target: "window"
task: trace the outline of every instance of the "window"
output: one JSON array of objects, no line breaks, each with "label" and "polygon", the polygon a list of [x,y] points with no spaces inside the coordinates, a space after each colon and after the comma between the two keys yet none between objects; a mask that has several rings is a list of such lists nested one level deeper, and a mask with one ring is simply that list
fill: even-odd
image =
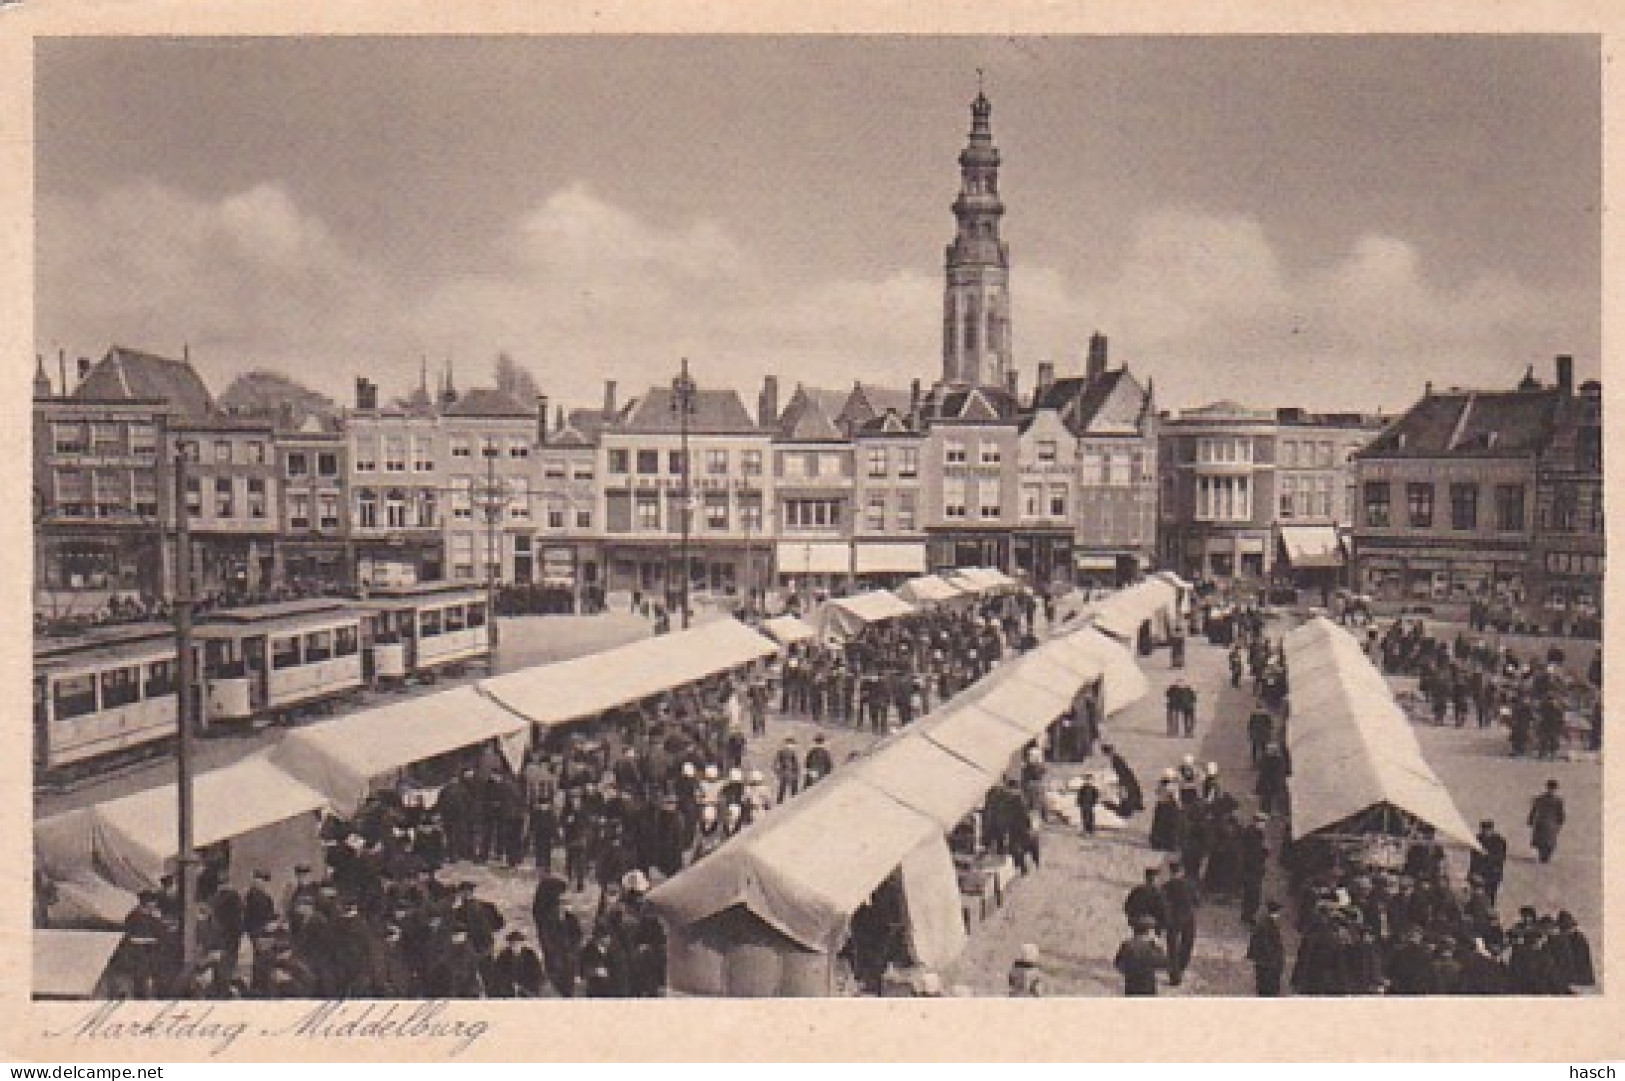
[{"label": "window", "polygon": [[364,436],[356,438],[353,464],[355,472],[374,472],[377,467],[378,442],[376,436]]},{"label": "window", "polygon": [[247,458],[248,464],[257,465],[262,465],[266,463],[266,446],[263,441],[253,440],[247,442]]},{"label": "window", "polygon": [[595,474],[594,468],[591,461],[582,461],[574,464],[572,475],[573,480],[578,481],[593,481]]},{"label": "window", "polygon": [[676,476],[685,473],[686,463],[685,453],[679,450],[669,450],[668,455],[668,474]]},{"label": "window", "polygon": [[292,451],[287,454],[286,465],[286,475],[290,478],[300,478],[308,475],[308,455],[304,452]]},{"label": "window", "polygon": [[707,529],[724,530],[729,529],[729,511],[728,492],[707,492],[703,496],[704,519]]},{"label": "window", "polygon": [[1052,486],[1049,491],[1049,516],[1056,518],[1064,518],[1067,514],[1067,489],[1063,486]]},{"label": "window", "polygon": [[331,659],[333,652],[333,636],[331,631],[315,631],[306,636],[304,647],[304,657],[306,663],[317,663]]},{"label": "window", "polygon": [[612,475],[625,475],[630,471],[629,450],[622,448],[613,448],[608,450],[608,460],[607,464],[608,472]]},{"label": "window", "polygon": [[359,489],[357,495],[357,523],[364,528],[376,528],[378,521],[378,509],[376,492],[371,489]]},{"label": "window", "polygon": [[981,442],[980,447],[979,459],[982,466],[998,466],[1001,461],[1001,449],[997,443],[987,442]]},{"label": "window", "polygon": [[406,471],[407,445],[407,438],[403,435],[390,435],[385,437],[384,445],[385,471],[398,473]]},{"label": "window", "polygon": [[186,440],[179,444],[183,459],[190,463],[201,463],[201,446],[198,441]]},{"label": "window", "polygon": [[563,508],[556,505],[549,505],[546,514],[547,529],[560,530],[564,529],[565,516]]},{"label": "window", "polygon": [[482,436],[480,440],[480,450],[482,459],[500,458],[500,440],[494,436]]},{"label": "window", "polygon": [[[430,528],[438,526],[438,496],[434,489],[424,489],[417,492],[416,509],[416,523],[418,527]],[[324,496],[324,528],[328,528],[325,515],[326,501],[328,497]],[[335,509],[335,518],[332,524],[336,527],[336,499],[332,502]]]},{"label": "window", "polygon": [[87,449],[85,424],[58,422],[52,424],[53,444],[54,452],[59,455],[75,455],[84,454]]},{"label": "window", "polygon": [[332,478],[338,476],[338,453],[329,451],[317,453],[317,471],[319,476]]},{"label": "window", "polygon": [[140,665],[105,670],[101,674],[101,703],[104,710],[130,705],[139,700],[141,687]]},{"label": "window", "polygon": [[944,453],[945,464],[956,465],[964,465],[967,460],[967,448],[963,442],[955,441],[950,441],[945,444]]},{"label": "window", "polygon": [[747,449],[741,451],[741,473],[745,476],[761,476],[763,469],[762,451],[758,449]]},{"label": "window", "polygon": [[391,489],[386,493],[385,502],[386,524],[389,529],[403,529],[407,524],[407,504],[405,492],[399,489]]},{"label": "window", "polygon": [[726,475],[729,470],[729,452],[725,449],[708,449],[706,453],[706,472],[710,475]]},{"label": "window", "polygon": [[130,493],[130,473],[124,470],[95,469],[92,474],[94,489],[93,497],[97,517],[105,518],[118,516],[128,513]]},{"label": "window", "polygon": [[177,669],[175,661],[166,659],[151,662],[146,665],[144,697],[150,700],[175,694],[177,687]]},{"label": "window", "polygon": [[133,455],[142,456],[155,456],[157,452],[157,430],[154,425],[145,423],[132,423],[129,427],[130,450]]},{"label": "window", "polygon": [[1602,454],[1601,427],[1592,425],[1583,425],[1576,431],[1576,469],[1587,472],[1600,473],[1602,469]]},{"label": "window", "polygon": [[563,480],[567,474],[564,459],[556,457],[543,458],[543,475],[545,479],[554,480]]},{"label": "window", "polygon": [[217,518],[229,518],[235,515],[234,499],[234,487],[232,479],[223,477],[215,479],[215,500],[214,513]]},{"label": "window", "polygon": [[1289,519],[1295,516],[1297,507],[1296,500],[1298,488],[1298,478],[1291,476],[1280,476],[1279,481],[1279,517]]},{"label": "window", "polygon": [[1021,489],[1021,515],[1026,518],[1035,518],[1042,516],[1043,500],[1043,486],[1038,484],[1022,484]]},{"label": "window", "polygon": [[884,495],[872,494],[867,497],[865,511],[865,528],[874,531],[884,531],[886,501]]},{"label": "window", "polygon": [[1551,504],[1549,528],[1557,532],[1574,532],[1577,526],[1579,496],[1577,487],[1571,483],[1559,483],[1554,487]]},{"label": "window", "polygon": [[297,667],[301,664],[301,638],[297,635],[284,637],[272,637],[271,656],[273,670],[282,670]]},{"label": "window", "polygon": [[1331,441],[1326,440],[1316,443],[1316,464],[1322,468],[1329,468],[1333,466],[1334,449]]},{"label": "window", "polygon": [[946,477],[943,482],[944,517],[951,519],[962,519],[966,517],[967,493],[965,480],[960,477]]},{"label": "window", "polygon": [[1333,518],[1333,477],[1323,475],[1315,478],[1316,489],[1314,513],[1323,518]]},{"label": "window", "polygon": [[872,478],[885,478],[888,474],[888,455],[887,448],[883,446],[867,448],[867,475]]},{"label": "window", "polygon": [[249,477],[247,481],[247,504],[248,516],[252,519],[266,519],[268,510],[265,479],[260,477]]},{"label": "window", "polygon": [[1100,449],[1093,447],[1084,447],[1081,452],[1079,458],[1079,483],[1096,487],[1104,482],[1105,459]]},{"label": "window", "polygon": [[641,449],[636,452],[638,475],[657,475],[659,471],[659,454],[658,450]]},{"label": "window", "polygon": [[897,498],[897,512],[896,516],[897,528],[904,531],[910,531],[916,529],[916,495],[912,492],[899,492]]},{"label": "window", "polygon": [[466,621],[467,627],[471,629],[484,626],[486,621],[486,611],[483,602],[475,602],[467,605]]},{"label": "window", "polygon": [[530,497],[526,477],[505,477],[504,484],[506,492],[508,516],[510,520],[529,520],[531,516]]},{"label": "window", "polygon": [[1196,516],[1199,520],[1240,522],[1252,520],[1251,498],[1249,478],[1242,476],[1199,476],[1197,488],[1197,511]]},{"label": "window", "polygon": [[420,612],[419,616],[420,636],[424,638],[439,636],[442,632],[442,612],[437,609],[427,609]]},{"label": "window", "polygon": [[472,439],[466,434],[457,434],[451,436],[449,440],[450,452],[452,458],[472,458]]},{"label": "window", "polygon": [[413,470],[420,473],[433,472],[435,467],[433,452],[432,439],[425,435],[414,435],[411,439],[412,448]]},{"label": "window", "polygon": [[1252,441],[1244,437],[1203,438],[1197,441],[1197,460],[1202,463],[1217,464],[1244,464],[1251,463],[1253,459]]},{"label": "window", "polygon": [[1451,527],[1456,530],[1476,530],[1478,522],[1478,500],[1479,488],[1475,482],[1450,483],[1449,493],[1451,508]]},{"label": "window", "polygon": [[136,514],[145,517],[156,517],[158,513],[158,483],[156,474],[146,470],[137,470],[132,473],[133,487],[133,498]]},{"label": "window", "polygon": [[1295,467],[1298,463],[1298,443],[1293,440],[1283,440],[1280,445],[1280,465],[1288,467]]},{"label": "window", "polygon": [[[996,520],[1002,515],[1002,509],[999,503],[995,502],[991,503],[984,502],[979,506],[980,518],[984,520]],[[996,491],[990,492],[986,498],[991,497],[996,497]]]},{"label": "window", "polygon": [[577,510],[575,514],[575,526],[579,529],[590,529],[592,521],[592,512],[589,510]]},{"label": "window", "polygon": [[756,492],[740,493],[737,506],[741,527],[748,532],[761,530],[763,526],[763,506],[761,493]]},{"label": "window", "polygon": [[186,492],[185,501],[189,517],[201,517],[203,501],[201,479],[194,476],[187,476],[186,481]]},{"label": "window", "polygon": [[60,721],[96,713],[98,708],[97,682],[94,674],[74,677],[61,677],[53,681],[53,716]]},{"label": "window", "polygon": [[528,439],[517,437],[510,437],[508,441],[508,454],[511,459],[527,459],[530,455],[530,445]]},{"label": "window", "polygon": [[1429,482],[1411,482],[1406,484],[1407,517],[1409,525],[1414,528],[1431,528],[1433,521],[1434,485]]},{"label": "window", "polygon": [[1112,453],[1108,452],[1103,454],[1103,462],[1104,484],[1115,487],[1129,487],[1132,483],[1133,460],[1127,452]]},{"label": "window", "polygon": [[1365,523],[1368,527],[1379,528],[1388,528],[1391,524],[1390,485],[1388,481],[1369,481],[1364,483],[1364,499]]},{"label": "window", "polygon": [[219,464],[230,464],[232,460],[232,443],[228,440],[215,440],[214,445],[214,463]]},{"label": "window", "polygon": [[1525,489],[1523,484],[1501,484],[1496,486],[1497,530],[1504,532],[1522,532],[1525,527]]},{"label": "window", "polygon": [[474,536],[468,533],[456,533],[451,536],[450,555],[453,577],[466,580],[474,578]]},{"label": "window", "polygon": [[838,528],[841,523],[841,501],[829,499],[794,499],[785,501],[785,525],[791,529],[817,529]]},{"label": "window", "polygon": [[635,512],[637,529],[646,530],[659,530],[661,526],[661,515],[658,497],[658,493],[641,491],[636,493]]},{"label": "window", "polygon": [[1041,464],[1054,464],[1057,459],[1057,444],[1055,440],[1039,440],[1036,446],[1036,453],[1037,461]]},{"label": "window", "polygon": [[918,476],[918,464],[919,452],[917,447],[910,446],[897,448],[898,458],[897,475],[901,478],[913,478]]},{"label": "window", "polygon": [[473,483],[472,477],[465,475],[452,477],[451,498],[452,516],[454,521],[469,521],[472,517],[472,505]]},{"label": "window", "polygon": [[337,493],[321,493],[318,498],[319,515],[318,520],[319,528],[323,530],[336,530],[339,526],[339,497]]},{"label": "window", "polygon": [[805,476],[807,468],[807,456],[800,452],[781,452],[777,455],[779,463],[779,474],[786,477],[797,478]]},{"label": "window", "polygon": [[124,453],[125,443],[121,426],[117,424],[101,423],[93,423],[91,427],[92,452],[97,456],[105,457],[118,456]]},{"label": "window", "polygon": [[[465,607],[461,604],[448,606],[444,611],[444,628],[447,633],[462,631],[466,625]],[[516,538],[516,550],[519,540],[528,540],[528,538]]]},{"label": "window", "polygon": [[359,639],[358,628],[354,626],[342,626],[334,630],[334,652],[336,656],[341,657],[353,656],[359,652]]}]

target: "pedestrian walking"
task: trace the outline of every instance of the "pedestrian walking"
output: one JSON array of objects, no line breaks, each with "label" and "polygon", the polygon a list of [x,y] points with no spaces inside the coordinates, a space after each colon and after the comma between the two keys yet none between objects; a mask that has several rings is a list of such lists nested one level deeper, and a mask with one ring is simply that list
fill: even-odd
[{"label": "pedestrian walking", "polygon": [[1549,863],[1555,851],[1559,835],[1566,820],[1566,813],[1563,799],[1558,793],[1559,785],[1555,778],[1547,781],[1545,790],[1532,801],[1527,823],[1532,829],[1531,845],[1537,852],[1541,863]]}]

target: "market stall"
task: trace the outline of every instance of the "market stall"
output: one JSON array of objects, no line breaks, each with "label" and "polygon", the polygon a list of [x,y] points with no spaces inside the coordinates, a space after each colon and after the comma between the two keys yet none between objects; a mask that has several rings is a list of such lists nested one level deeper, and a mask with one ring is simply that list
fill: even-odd
[{"label": "market stall", "polygon": [[760,628],[781,646],[793,645],[799,642],[815,639],[817,634],[813,627],[794,615],[784,615],[765,620]]},{"label": "market stall", "polygon": [[912,615],[916,608],[889,591],[875,590],[846,597],[829,600],[820,606],[814,618],[820,637],[826,640],[842,640],[858,633],[864,626]]},{"label": "market stall", "polygon": [[952,584],[946,578],[936,575],[926,575],[909,579],[895,590],[896,595],[904,601],[917,606],[944,605],[967,600],[970,595]]},{"label": "market stall", "polygon": [[1177,624],[1178,595],[1175,586],[1159,578],[1148,578],[1091,604],[1085,612],[1085,618],[1098,629],[1145,652],[1155,643],[1168,641]]},{"label": "market stall", "polygon": [[37,1000],[91,1000],[111,997],[107,978],[109,965],[123,938],[120,932],[40,929],[30,931],[33,958],[32,997]]}]

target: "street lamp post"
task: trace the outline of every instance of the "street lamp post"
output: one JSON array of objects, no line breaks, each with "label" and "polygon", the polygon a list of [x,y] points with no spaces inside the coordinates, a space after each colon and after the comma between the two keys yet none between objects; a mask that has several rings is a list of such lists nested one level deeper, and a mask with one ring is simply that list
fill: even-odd
[{"label": "street lamp post", "polygon": [[484,489],[480,494],[487,527],[486,578],[487,608],[487,631],[492,670],[495,665],[495,654],[499,641],[496,602],[499,550],[497,528],[505,501],[503,488],[499,487],[496,471],[497,445],[494,437],[488,437],[481,445],[487,468]]},{"label": "street lamp post", "polygon": [[679,417],[681,465],[680,516],[680,599],[682,626],[686,631],[690,626],[690,554],[692,507],[692,468],[689,449],[689,419],[694,410],[697,388],[690,374],[687,357],[681,360],[680,372],[672,383],[672,409]]},{"label": "street lamp post", "polygon": [[176,647],[177,703],[177,758],[178,828],[177,849],[182,973],[190,973],[196,961],[197,939],[196,886],[196,855],[194,850],[192,748],[194,721],[194,669],[192,645],[193,606],[189,517],[186,487],[188,445],[177,440],[174,457],[174,511],[176,518],[175,590],[173,608],[173,622]]},{"label": "street lamp post", "polygon": [[745,610],[747,615],[754,612],[754,602],[755,580],[752,541],[753,516],[749,513],[748,498],[754,493],[748,476],[741,476],[735,484],[737,512],[744,535],[745,563],[743,581],[745,601]]}]

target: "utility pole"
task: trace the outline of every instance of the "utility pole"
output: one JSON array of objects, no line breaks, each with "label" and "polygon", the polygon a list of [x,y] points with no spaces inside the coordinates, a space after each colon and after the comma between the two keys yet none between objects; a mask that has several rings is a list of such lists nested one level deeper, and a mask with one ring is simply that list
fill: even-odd
[{"label": "utility pole", "polygon": [[495,670],[495,655],[499,640],[496,601],[500,551],[497,528],[504,504],[504,492],[498,487],[496,468],[498,446],[494,437],[483,437],[482,452],[486,460],[487,472],[483,503],[487,525],[487,558],[486,562],[487,624],[491,668]]},{"label": "utility pole", "polygon": [[694,409],[697,388],[690,375],[687,357],[681,359],[680,371],[672,385],[672,409],[679,415],[681,457],[680,528],[680,598],[682,629],[689,629],[691,620],[690,603],[690,553],[692,513],[692,466],[689,449],[689,419]]},{"label": "utility pole", "polygon": [[736,487],[737,496],[736,503],[737,511],[744,534],[745,560],[744,576],[745,610],[747,615],[754,613],[754,569],[752,543],[752,520],[749,512],[748,497],[752,494],[749,478],[742,475]]},{"label": "utility pole", "polygon": [[195,964],[197,947],[196,880],[196,855],[194,851],[192,754],[193,750],[195,667],[193,661],[192,633],[193,603],[186,459],[188,444],[177,439],[174,457],[174,510],[176,517],[175,589],[173,619],[177,659],[177,715],[178,869],[182,973],[189,974]]}]

